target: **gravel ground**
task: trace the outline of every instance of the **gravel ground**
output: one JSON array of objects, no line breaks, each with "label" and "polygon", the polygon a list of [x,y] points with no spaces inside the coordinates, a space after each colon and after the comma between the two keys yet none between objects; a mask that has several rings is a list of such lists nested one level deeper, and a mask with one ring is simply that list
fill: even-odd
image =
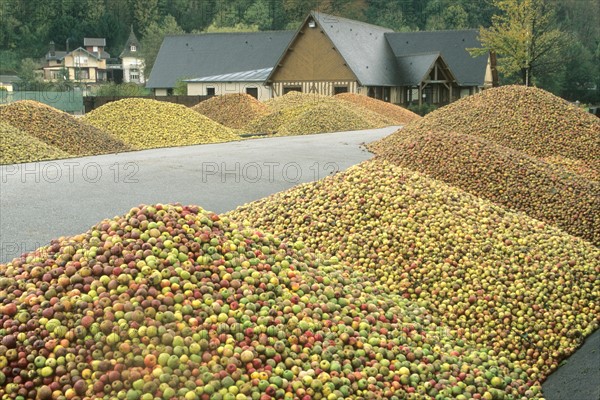
[{"label": "gravel ground", "polygon": [[[46,162],[0,166],[0,262],[5,262],[23,253],[44,245],[53,238],[81,233],[102,219],[127,212],[130,208],[140,204],[179,202],[183,204],[195,204],[219,213],[229,211],[240,205],[347,168],[372,157],[360,144],[380,139],[397,129],[390,127],[384,129],[303,136],[255,139],[231,143],[151,150]],[[546,400],[600,400],[600,330],[597,330],[573,356],[543,384]]]}]

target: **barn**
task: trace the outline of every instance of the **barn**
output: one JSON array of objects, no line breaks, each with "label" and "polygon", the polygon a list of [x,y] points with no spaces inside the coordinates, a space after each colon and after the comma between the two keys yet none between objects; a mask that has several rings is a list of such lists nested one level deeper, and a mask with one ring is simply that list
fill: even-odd
[{"label": "barn", "polygon": [[209,33],[194,35],[179,35],[165,37],[147,85],[157,95],[169,95],[179,79],[187,82],[188,94],[201,95],[217,95],[229,93],[248,93],[261,100],[283,95],[290,91],[331,95],[347,92],[360,94],[397,104],[444,104],[496,85],[495,59],[490,55],[472,57],[466,49],[480,47],[477,30],[418,32],[395,32],[387,28],[313,11],[306,18],[296,31],[249,32],[243,33]]}]

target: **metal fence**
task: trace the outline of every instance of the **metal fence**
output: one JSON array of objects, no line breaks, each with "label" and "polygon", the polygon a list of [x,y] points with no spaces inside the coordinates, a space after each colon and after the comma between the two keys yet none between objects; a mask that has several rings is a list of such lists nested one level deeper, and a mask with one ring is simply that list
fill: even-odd
[{"label": "metal fence", "polygon": [[55,108],[72,114],[79,115],[84,114],[83,92],[79,89],[70,90],[62,92],[54,91],[16,91],[10,92],[4,91],[0,91],[0,104],[6,104],[17,101],[24,100],[32,100],[43,103]]}]

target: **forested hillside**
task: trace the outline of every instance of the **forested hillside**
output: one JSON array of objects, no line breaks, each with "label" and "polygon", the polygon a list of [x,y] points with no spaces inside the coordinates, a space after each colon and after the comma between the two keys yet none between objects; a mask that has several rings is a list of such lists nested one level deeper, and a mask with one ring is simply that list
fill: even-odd
[{"label": "forested hillside", "polygon": [[[490,26],[494,14],[498,12],[492,0],[0,0],[0,73],[19,73],[24,58],[38,59],[46,53],[50,40],[54,41],[58,50],[64,50],[68,46],[71,50],[81,45],[84,37],[103,37],[107,39],[108,51],[118,57],[132,27],[145,46],[151,63],[164,34],[226,30],[263,30],[294,29],[311,9],[385,26],[400,31],[476,28]],[[563,62],[562,68],[539,78],[537,84],[555,92],[565,89],[582,89],[599,76],[600,54],[600,3],[596,0],[570,0],[556,1],[548,0],[548,5],[556,11],[558,27],[569,35],[570,45],[564,48],[560,58]],[[509,0],[516,3],[525,0]],[[515,77],[504,77],[509,80]]]}]

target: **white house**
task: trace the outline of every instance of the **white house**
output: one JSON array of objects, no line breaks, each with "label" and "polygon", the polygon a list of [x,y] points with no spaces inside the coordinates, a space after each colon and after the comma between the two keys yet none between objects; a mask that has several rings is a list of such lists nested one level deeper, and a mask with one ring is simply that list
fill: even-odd
[{"label": "white house", "polygon": [[144,70],[144,60],[141,55],[140,50],[140,44],[132,28],[124,49],[119,57],[122,61],[123,79],[123,83],[138,83],[142,84],[145,83]]}]

